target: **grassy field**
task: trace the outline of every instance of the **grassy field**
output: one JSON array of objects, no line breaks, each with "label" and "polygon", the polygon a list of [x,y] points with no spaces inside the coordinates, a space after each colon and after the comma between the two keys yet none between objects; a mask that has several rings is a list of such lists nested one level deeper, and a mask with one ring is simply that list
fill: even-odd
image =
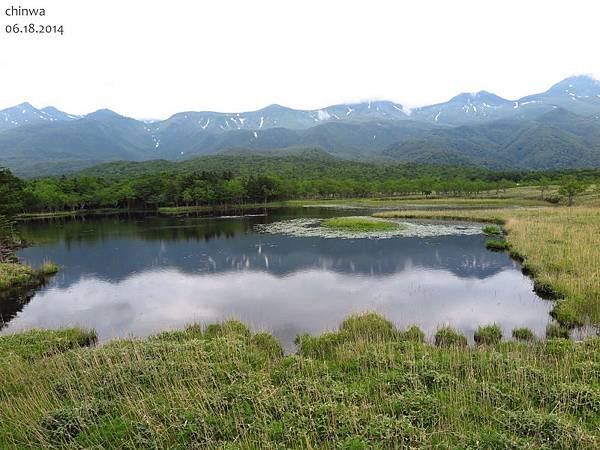
[{"label": "grassy field", "polygon": [[580,206],[571,208],[563,207],[437,211],[389,211],[377,213],[376,216],[388,218],[427,218],[469,220],[502,224],[507,234],[506,239],[512,255],[523,261],[524,269],[534,277],[536,289],[559,299],[553,312],[556,318],[565,325],[574,325],[584,323],[600,324],[600,208],[589,206]]},{"label": "grassy field", "polygon": [[[415,195],[399,197],[375,198],[368,198],[297,200],[285,202],[291,206],[330,206],[334,205],[351,206],[380,209],[483,209],[533,207],[566,206],[566,199],[558,194],[558,186],[550,186],[542,199],[539,187],[535,186],[521,186],[497,192],[485,192],[473,197],[431,196]],[[600,190],[594,185],[588,187],[587,191],[577,197],[576,204],[581,205],[600,206]]]},{"label": "grassy field", "polygon": [[580,342],[558,339],[530,343],[504,342],[474,347],[451,345],[440,347],[420,342],[421,336],[414,328],[402,333],[382,318],[373,314],[346,319],[338,331],[315,337],[300,334],[298,354],[285,356],[276,340],[265,332],[252,335],[244,325],[235,322],[164,333],[146,340],[121,340],[96,348],[75,348],[93,343],[93,334],[78,330],[28,333],[0,338],[0,448],[225,448],[229,449],[286,448],[364,449],[368,448],[557,449],[596,449],[600,444],[600,337]]}]

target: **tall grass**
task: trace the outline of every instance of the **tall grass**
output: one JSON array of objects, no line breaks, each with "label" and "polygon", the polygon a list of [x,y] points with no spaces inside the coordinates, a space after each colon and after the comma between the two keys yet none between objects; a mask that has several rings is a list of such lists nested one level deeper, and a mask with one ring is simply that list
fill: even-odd
[{"label": "tall grass", "polygon": [[17,263],[0,263],[0,290],[8,289],[14,287],[31,285],[36,279],[36,271],[31,267]]},{"label": "tall grass", "polygon": [[28,288],[37,287],[41,285],[51,276],[57,273],[59,268],[54,262],[45,261],[39,269],[35,269],[27,265],[16,262],[4,263],[0,263],[0,291],[15,288]]},{"label": "tall grass", "polygon": [[[69,348],[89,344],[85,333],[63,330],[44,337],[43,331],[22,339],[36,343],[37,351],[18,354],[13,350],[20,345],[13,337],[0,337],[0,448],[435,448],[597,448],[600,444],[600,337],[578,342],[559,339],[529,343],[506,342],[477,347],[436,347],[414,340],[379,316],[371,314],[347,319],[337,331],[314,337],[300,336],[298,354],[285,356],[276,340],[266,333],[253,334],[238,322],[164,333],[146,340],[120,340],[95,348]],[[61,341],[60,333],[72,333]]]}]

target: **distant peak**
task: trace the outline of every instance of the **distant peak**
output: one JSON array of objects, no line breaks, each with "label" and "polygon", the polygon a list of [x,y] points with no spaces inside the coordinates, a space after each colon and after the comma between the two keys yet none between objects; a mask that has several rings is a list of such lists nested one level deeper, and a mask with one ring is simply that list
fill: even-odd
[{"label": "distant peak", "polygon": [[590,75],[576,75],[567,78],[553,85],[548,91],[549,92],[563,91],[571,89],[579,90],[584,89],[589,89],[600,90],[600,81],[592,76]]},{"label": "distant peak", "polygon": [[258,111],[279,111],[288,110],[291,108],[288,108],[279,104],[271,104],[265,107]]},{"label": "distant peak", "polygon": [[49,113],[54,113],[61,112],[58,109],[52,106],[47,106],[43,108],[42,107],[42,111]]},{"label": "distant peak", "polygon": [[118,117],[122,117],[117,113],[109,109],[100,109],[96,111],[89,114],[85,116],[86,118],[97,119],[104,119]]},{"label": "distant peak", "polygon": [[21,108],[36,109],[28,102],[24,102],[17,105],[16,104],[16,108]]},{"label": "distant peak", "polygon": [[467,92],[459,94],[451,99],[450,102],[465,102],[478,101],[492,103],[501,103],[509,101],[497,95],[484,90],[474,92]]}]

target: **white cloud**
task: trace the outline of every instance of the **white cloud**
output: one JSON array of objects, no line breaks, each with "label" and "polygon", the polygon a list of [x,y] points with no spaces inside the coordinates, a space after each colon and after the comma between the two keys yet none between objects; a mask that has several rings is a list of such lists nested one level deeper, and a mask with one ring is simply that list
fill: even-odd
[{"label": "white cloud", "polygon": [[[314,109],[341,102],[369,99],[388,99],[410,106],[444,101],[459,92],[485,89],[511,99],[545,89],[558,80],[575,73],[600,73],[599,29],[600,3],[581,0],[559,1],[440,1],[424,0],[418,2],[309,0],[297,1],[182,1],[55,0],[44,3],[48,11],[44,23],[64,23],[65,36],[11,36],[0,32],[0,68],[4,88],[0,96],[0,108],[28,100],[39,107],[50,104],[76,114],[107,106],[129,116],[162,118],[182,110],[243,111],[257,109],[271,103]],[[567,17],[567,11],[577,11],[576,21]]]}]

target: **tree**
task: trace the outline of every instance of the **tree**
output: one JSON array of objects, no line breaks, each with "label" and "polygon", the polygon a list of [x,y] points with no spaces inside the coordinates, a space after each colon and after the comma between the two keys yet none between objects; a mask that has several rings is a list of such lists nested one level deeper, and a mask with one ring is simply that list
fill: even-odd
[{"label": "tree", "polygon": [[433,191],[433,187],[435,184],[435,180],[430,176],[424,176],[417,180],[418,188],[421,193],[427,197],[431,195]]},{"label": "tree", "polygon": [[541,200],[545,200],[545,193],[549,188],[550,184],[550,180],[546,177],[542,177],[539,182],[539,189],[541,193]]},{"label": "tree", "polygon": [[569,178],[565,178],[561,181],[559,190],[559,194],[567,196],[567,204],[569,207],[573,205],[573,200],[575,196],[585,191],[586,185],[582,182],[574,178],[570,177]]},{"label": "tree", "polygon": [[0,167],[0,214],[10,216],[20,211],[23,207],[24,191],[23,192],[24,185],[23,181],[12,174],[9,169]]}]

